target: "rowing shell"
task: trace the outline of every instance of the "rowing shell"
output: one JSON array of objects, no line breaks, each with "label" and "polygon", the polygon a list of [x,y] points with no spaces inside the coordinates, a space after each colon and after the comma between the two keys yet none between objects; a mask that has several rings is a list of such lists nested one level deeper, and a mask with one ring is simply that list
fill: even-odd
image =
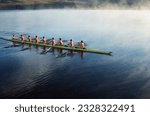
[{"label": "rowing shell", "polygon": [[13,42],[18,43],[24,44],[37,46],[46,47],[60,49],[69,50],[79,52],[84,52],[93,53],[100,54],[111,55],[112,52],[109,52],[100,50],[96,50],[85,48],[87,49],[77,48],[73,48],[66,46],[59,46],[57,45],[53,46],[49,44],[40,43],[30,42],[25,41],[23,42],[19,40],[13,40],[4,38],[0,38],[0,39]]}]

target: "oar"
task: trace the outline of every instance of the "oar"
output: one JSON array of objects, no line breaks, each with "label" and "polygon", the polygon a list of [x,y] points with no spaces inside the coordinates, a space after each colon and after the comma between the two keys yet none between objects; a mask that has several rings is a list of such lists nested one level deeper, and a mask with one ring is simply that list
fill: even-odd
[{"label": "oar", "polygon": [[24,51],[29,49],[31,48],[27,47],[22,49],[19,51]]},{"label": "oar", "polygon": [[52,48],[53,47],[49,47],[46,51],[45,53],[49,52]]},{"label": "oar", "polygon": [[50,47],[46,50],[44,50],[40,53],[42,54],[46,54],[50,51],[52,47]]},{"label": "oar", "polygon": [[17,47],[22,46],[20,45],[10,45],[8,46],[2,47],[5,48]]},{"label": "oar", "polygon": [[57,58],[67,57],[65,56],[67,56],[67,52],[62,53],[54,56]]}]

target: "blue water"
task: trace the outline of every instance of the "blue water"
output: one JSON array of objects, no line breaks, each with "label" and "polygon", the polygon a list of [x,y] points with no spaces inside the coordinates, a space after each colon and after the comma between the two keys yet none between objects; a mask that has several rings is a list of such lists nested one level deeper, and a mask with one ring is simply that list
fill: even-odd
[{"label": "blue water", "polygon": [[12,43],[0,39],[0,98],[74,98],[107,98],[111,99],[124,98],[128,99],[139,98],[150,98],[150,70],[149,66],[150,62],[149,58],[150,40],[150,35],[149,31],[150,27],[150,11],[134,11],[126,10],[128,11],[120,10],[122,11],[112,10],[35,10],[37,11],[30,10],[22,11],[0,11],[0,37],[9,38],[14,34],[18,37],[21,33],[26,35],[30,34],[33,38],[36,34],[40,37],[44,36],[48,39],[54,36],[56,40],[60,37],[65,40],[73,39],[75,41],[85,40],[87,48],[104,50],[113,52],[112,56],[103,55],[87,53],[82,54],[74,52],[73,55],[67,51],[63,50],[61,54],[57,49],[53,52],[49,52],[46,54],[42,54],[43,48],[37,48],[33,46],[29,49],[28,46],[6,47],[12,45]]}]

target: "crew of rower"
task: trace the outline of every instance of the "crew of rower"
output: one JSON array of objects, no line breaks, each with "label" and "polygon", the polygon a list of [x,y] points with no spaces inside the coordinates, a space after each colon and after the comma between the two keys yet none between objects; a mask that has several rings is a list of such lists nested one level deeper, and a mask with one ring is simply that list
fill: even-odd
[{"label": "crew of rower", "polygon": [[51,45],[53,46],[57,45],[56,44],[54,37],[53,37],[50,42]]},{"label": "crew of rower", "polygon": [[[57,45],[61,46],[65,45],[64,44],[61,38],[60,37],[58,41],[56,45],[56,43],[54,37],[50,40],[49,44],[51,44],[53,46]],[[82,39],[81,42],[78,43],[79,48],[85,49],[85,44]],[[74,48],[74,43],[72,39],[71,38],[68,44],[68,47]],[[35,43],[38,44],[39,43],[39,39],[38,36],[35,36]],[[20,39],[23,43],[25,41],[25,37],[22,35],[21,34]],[[32,42],[32,39],[30,35],[27,37],[27,41],[29,42]],[[42,40],[45,45],[47,42],[46,37],[45,39],[44,35]],[[14,36],[16,35],[13,35],[12,39],[16,40],[18,39]]]},{"label": "crew of rower", "polygon": [[73,48],[74,46],[73,40],[71,38],[70,41],[68,45],[69,47]]},{"label": "crew of rower", "polygon": [[43,35],[43,43],[46,44],[46,39]]},{"label": "crew of rower", "polygon": [[39,41],[38,36],[35,36],[35,42],[37,45]]},{"label": "crew of rower", "polygon": [[25,39],[23,35],[22,34],[20,38],[23,43]]},{"label": "crew of rower", "polygon": [[61,38],[59,38],[58,45],[63,46],[63,42]]},{"label": "crew of rower", "polygon": [[31,36],[29,34],[28,38],[28,42],[32,42]]},{"label": "crew of rower", "polygon": [[82,39],[80,43],[80,48],[85,49],[85,45]]}]

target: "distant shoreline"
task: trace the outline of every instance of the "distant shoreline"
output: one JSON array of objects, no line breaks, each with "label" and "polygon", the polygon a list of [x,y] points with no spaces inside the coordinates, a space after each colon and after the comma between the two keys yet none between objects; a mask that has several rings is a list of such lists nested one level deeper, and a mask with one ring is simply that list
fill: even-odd
[{"label": "distant shoreline", "polygon": [[126,5],[110,4],[98,4],[94,5],[86,3],[82,3],[68,2],[58,2],[42,3],[22,3],[10,2],[6,3],[4,2],[0,2],[0,10],[30,10],[47,9],[86,9],[84,10],[91,9],[95,9],[93,10],[98,9],[103,10],[108,9],[113,10],[111,9],[115,10],[116,9],[123,10],[127,9],[132,10],[141,10],[145,9],[150,10],[150,9],[149,5],[148,7],[144,7],[141,5],[133,5],[135,4],[130,5],[124,4]]},{"label": "distant shoreline", "polygon": [[70,3],[60,3],[46,4],[42,4],[38,3],[40,4],[0,4],[0,10],[20,10],[33,9],[33,10],[36,9],[57,9],[72,8],[76,8],[75,5],[76,4]]},{"label": "distant shoreline", "polygon": [[77,9],[86,10],[150,10],[150,8],[138,8],[134,7],[136,8],[124,7],[116,7],[118,8],[114,7],[114,8],[112,7],[108,8],[110,7],[102,8],[104,7],[100,8],[97,8],[93,7],[95,8],[91,7],[79,7],[73,6],[71,7],[67,6],[63,6],[59,7],[61,6],[57,7],[59,6],[45,5],[39,5],[35,4],[37,5],[19,5],[9,6],[1,7],[1,4],[0,6],[0,10],[38,10],[42,9],[40,10],[47,9],[74,9],[79,10]]}]

